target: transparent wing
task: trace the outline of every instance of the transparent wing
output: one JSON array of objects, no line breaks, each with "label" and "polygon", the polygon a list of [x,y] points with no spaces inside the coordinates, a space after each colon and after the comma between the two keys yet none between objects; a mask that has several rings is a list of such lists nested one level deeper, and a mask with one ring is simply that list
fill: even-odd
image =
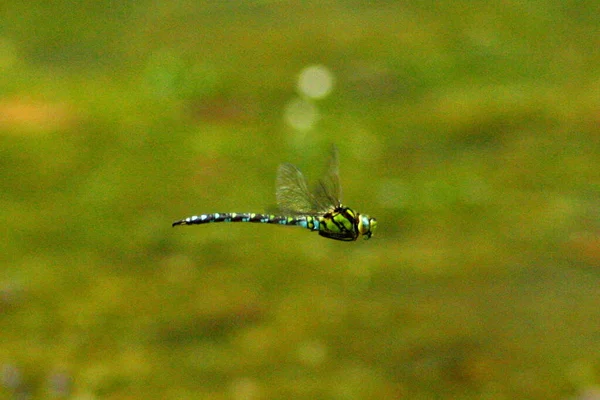
[{"label": "transparent wing", "polygon": [[341,203],[341,187],[339,179],[339,161],[337,148],[334,144],[332,147],[327,170],[319,181],[314,193],[315,203],[323,210],[327,210],[340,205]]},{"label": "transparent wing", "polygon": [[319,207],[314,197],[310,192],[307,185],[306,180],[301,172],[298,168],[291,164],[286,163],[279,166],[277,174],[276,185],[276,195],[278,207],[282,212],[294,214],[304,214],[313,213],[319,211]]},{"label": "transparent wing", "polygon": [[333,144],[327,169],[314,191],[310,192],[305,178],[301,171],[293,165],[288,163],[280,165],[278,170],[276,184],[277,189],[276,193],[278,208],[283,212],[294,214],[304,214],[325,213],[340,205],[341,199],[341,187],[339,181],[339,164],[337,147]]}]

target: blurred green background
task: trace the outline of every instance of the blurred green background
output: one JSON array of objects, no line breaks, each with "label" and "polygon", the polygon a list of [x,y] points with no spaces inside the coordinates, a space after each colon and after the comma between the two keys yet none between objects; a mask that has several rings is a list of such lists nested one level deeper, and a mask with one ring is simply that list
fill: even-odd
[{"label": "blurred green background", "polygon": [[[0,213],[3,232],[0,249],[0,398],[147,399],[596,399],[600,396],[600,7],[596,0],[454,1],[202,2],[186,1],[5,2],[0,8]],[[303,229],[251,224],[232,224],[171,228],[173,220],[208,212],[260,212],[275,205],[274,180],[278,163],[293,162],[312,179],[318,178],[332,142],[339,146],[344,203],[379,220],[379,230],[373,240],[348,243],[327,240]],[[334,86],[322,97],[307,96],[298,82],[302,72],[316,69]]]}]

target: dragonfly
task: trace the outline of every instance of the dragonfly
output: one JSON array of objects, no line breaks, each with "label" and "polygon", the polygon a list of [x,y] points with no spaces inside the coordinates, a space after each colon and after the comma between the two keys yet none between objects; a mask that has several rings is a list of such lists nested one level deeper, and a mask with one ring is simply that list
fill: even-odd
[{"label": "dragonfly", "polygon": [[356,241],[361,235],[365,239],[371,238],[377,226],[376,219],[358,212],[351,208],[342,205],[341,198],[342,193],[339,176],[338,148],[333,144],[326,172],[319,181],[315,189],[311,191],[303,174],[296,166],[288,163],[281,164],[278,169],[276,179],[276,197],[279,214],[247,213],[214,213],[197,215],[173,222],[172,226],[185,225],[194,225],[218,222],[241,222],[260,223],[293,226],[297,226],[318,232],[320,236],[331,239],[343,241]]}]

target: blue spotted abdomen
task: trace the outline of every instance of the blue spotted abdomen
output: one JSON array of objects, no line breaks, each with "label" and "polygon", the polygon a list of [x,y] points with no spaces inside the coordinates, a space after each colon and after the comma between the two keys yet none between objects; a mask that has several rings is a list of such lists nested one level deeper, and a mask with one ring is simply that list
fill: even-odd
[{"label": "blue spotted abdomen", "polygon": [[319,230],[320,224],[319,220],[312,216],[301,215],[295,216],[281,216],[265,214],[249,213],[212,213],[193,216],[177,221],[172,224],[173,226],[182,225],[192,225],[216,222],[241,222],[262,223],[283,225],[300,226],[314,231]]}]

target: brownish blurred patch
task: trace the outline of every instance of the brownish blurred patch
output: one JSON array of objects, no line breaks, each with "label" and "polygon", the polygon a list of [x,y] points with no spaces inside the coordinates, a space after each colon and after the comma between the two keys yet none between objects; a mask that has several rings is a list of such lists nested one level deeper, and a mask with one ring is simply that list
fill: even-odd
[{"label": "brownish blurred patch", "polygon": [[247,98],[232,98],[221,96],[217,96],[209,99],[196,99],[190,100],[187,108],[189,114],[194,121],[199,121],[215,123],[245,123],[256,120],[259,115],[259,111],[257,103],[253,99]]},{"label": "brownish blurred patch", "polygon": [[577,234],[572,235],[565,245],[565,250],[570,255],[593,265],[600,265],[600,234],[588,232],[582,232]]},{"label": "brownish blurred patch", "polygon": [[10,99],[0,102],[0,129],[16,134],[29,133],[46,133],[51,131],[62,130],[73,126],[77,119],[75,109],[72,105],[64,103],[45,103],[33,100],[17,99]]}]

